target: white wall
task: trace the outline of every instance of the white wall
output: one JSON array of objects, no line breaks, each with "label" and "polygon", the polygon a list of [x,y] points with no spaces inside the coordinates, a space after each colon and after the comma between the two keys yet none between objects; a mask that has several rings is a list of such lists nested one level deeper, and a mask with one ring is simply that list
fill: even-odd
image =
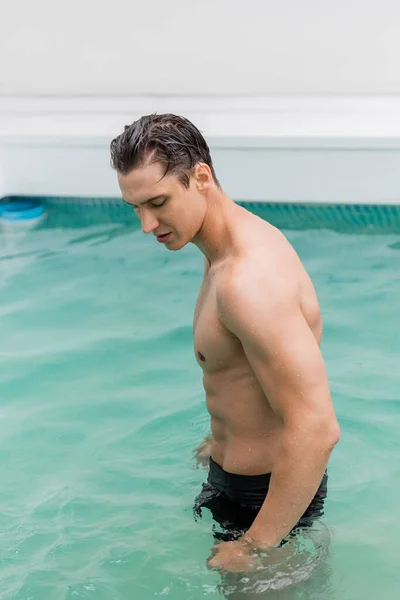
[{"label": "white wall", "polygon": [[58,95],[217,94],[278,94],[282,95],[313,94],[400,94],[400,2],[395,0],[168,0],[139,1],[135,0],[69,0],[65,3],[54,0],[3,0],[1,11],[0,38],[0,95]]},{"label": "white wall", "polygon": [[256,201],[277,201],[363,203],[400,203],[400,104],[398,98],[290,98],[200,98],[175,96],[171,97],[111,98],[0,98],[0,168],[3,172],[3,179],[0,183],[0,196],[26,194],[59,196],[120,197],[115,172],[111,169],[109,148],[110,140],[122,131],[123,125],[150,111],[166,112],[173,111],[187,116],[204,132],[211,148],[218,176],[225,189],[234,199]]},{"label": "white wall", "polygon": [[119,196],[115,175],[109,164],[109,143],[129,122],[149,112],[173,112],[187,116],[203,131],[210,144],[221,182],[236,200],[400,203],[400,1],[396,0],[156,0],[145,2],[134,0],[13,0],[3,0],[0,23],[0,196],[24,194],[37,195]]}]

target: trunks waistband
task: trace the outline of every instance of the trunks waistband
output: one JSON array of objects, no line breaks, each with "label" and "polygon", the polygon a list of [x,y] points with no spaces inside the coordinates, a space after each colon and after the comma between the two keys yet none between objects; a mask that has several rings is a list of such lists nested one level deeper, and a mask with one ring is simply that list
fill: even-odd
[{"label": "trunks waistband", "polygon": [[244,475],[231,473],[224,470],[210,456],[210,468],[208,476],[208,483],[210,484],[220,492],[226,495],[230,500],[248,505],[259,506],[263,503],[269,488],[271,473],[256,475]]},{"label": "trunks waistband", "polygon": [[[262,505],[268,492],[271,477],[271,473],[256,475],[245,475],[230,473],[222,469],[210,456],[210,467],[208,475],[208,484],[220,493],[224,494],[229,500],[248,506],[258,508]],[[318,512],[322,509],[323,503],[327,494],[327,484],[328,476],[326,472],[324,476],[313,500],[307,511]]]}]

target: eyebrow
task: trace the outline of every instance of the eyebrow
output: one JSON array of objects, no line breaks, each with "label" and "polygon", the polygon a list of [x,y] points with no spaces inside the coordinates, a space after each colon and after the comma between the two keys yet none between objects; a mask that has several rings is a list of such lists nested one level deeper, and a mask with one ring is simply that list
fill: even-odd
[{"label": "eyebrow", "polygon": [[[161,194],[143,201],[139,202],[139,205],[144,205],[148,203],[159,199],[165,197],[163,194]],[[137,205],[129,202],[127,202],[123,197],[124,202],[129,205],[131,206],[135,206]]]}]

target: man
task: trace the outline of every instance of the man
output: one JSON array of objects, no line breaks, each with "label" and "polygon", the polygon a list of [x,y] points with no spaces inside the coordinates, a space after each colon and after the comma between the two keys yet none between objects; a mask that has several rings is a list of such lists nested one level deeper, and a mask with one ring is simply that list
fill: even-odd
[{"label": "man", "polygon": [[190,242],[200,249],[205,259],[204,276],[194,313],[194,354],[203,374],[207,406],[211,419],[211,453],[208,479],[196,501],[195,510],[199,515],[203,507],[209,508],[223,530],[209,566],[233,571],[249,569],[254,549],[266,550],[280,545],[290,533],[307,526],[321,514],[326,491],[326,469],[329,457],[340,436],[320,348],[322,325],[318,301],[311,281],[296,253],[281,232],[268,223],[233,202],[223,191],[217,179],[207,144],[198,129],[185,118],[167,114],[144,116],[129,126],[111,144],[111,162],[116,171],[123,199],[139,216],[144,233],[151,233],[170,250],[179,250]]}]

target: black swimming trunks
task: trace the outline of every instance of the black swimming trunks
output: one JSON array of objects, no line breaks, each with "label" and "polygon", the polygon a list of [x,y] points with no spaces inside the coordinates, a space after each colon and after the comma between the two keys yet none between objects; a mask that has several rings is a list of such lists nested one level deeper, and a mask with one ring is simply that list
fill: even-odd
[{"label": "black swimming trunks", "polygon": [[[195,518],[201,517],[201,508],[208,508],[211,512],[214,519],[224,531],[219,533],[214,526],[214,535],[218,540],[229,541],[236,539],[249,529],[256,517],[266,497],[269,488],[271,473],[252,476],[227,473],[210,457],[210,468],[207,482],[203,484],[202,490],[195,500],[194,509]],[[296,525],[293,531],[311,526],[315,519],[323,515],[323,509],[324,501],[327,495],[327,485],[328,475],[325,473],[317,492],[307,510]]]}]

